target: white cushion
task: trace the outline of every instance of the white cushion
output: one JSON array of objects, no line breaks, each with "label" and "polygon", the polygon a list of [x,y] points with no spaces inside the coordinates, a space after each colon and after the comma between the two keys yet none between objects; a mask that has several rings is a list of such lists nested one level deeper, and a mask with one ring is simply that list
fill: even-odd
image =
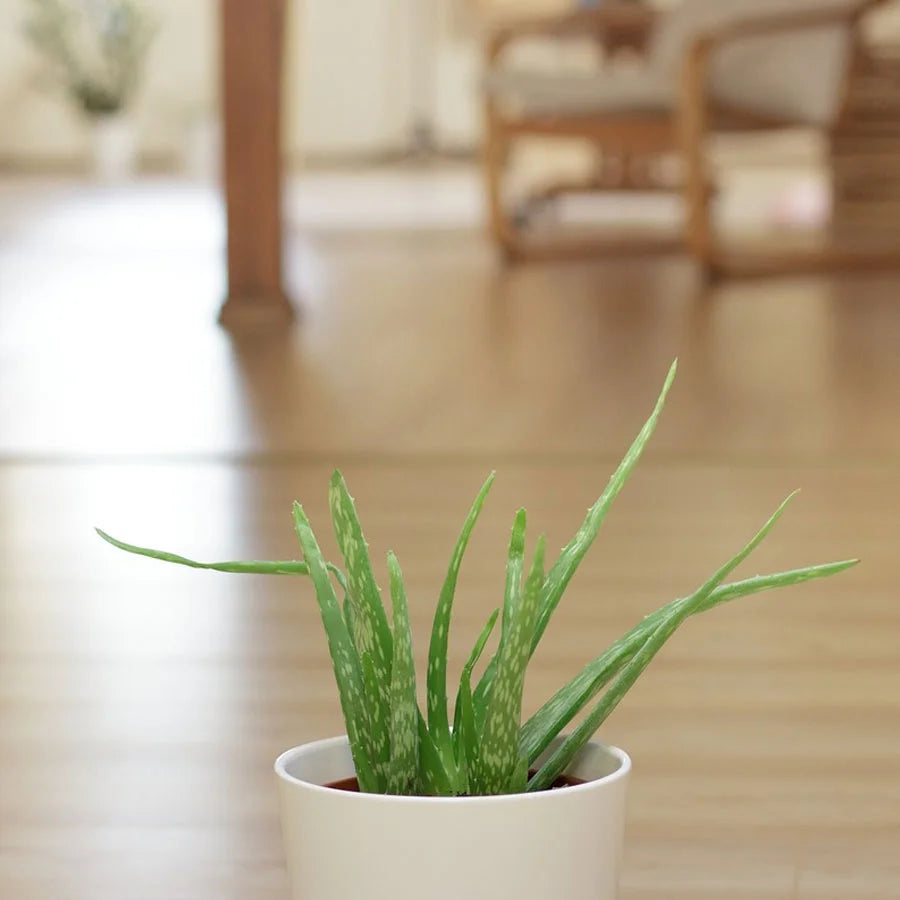
[{"label": "white cushion", "polygon": [[650,68],[631,68],[591,74],[550,74],[508,69],[499,69],[489,73],[486,79],[486,90],[514,115],[534,116],[563,115],[588,115],[594,113],[639,112],[658,113],[673,109],[675,101],[675,85]]},{"label": "white cushion", "polygon": [[[835,117],[841,98],[841,90],[850,56],[851,35],[848,28],[837,25],[761,35],[728,42],[713,57],[711,94],[718,101],[744,110],[811,124],[827,124]],[[688,45],[694,36],[734,22],[778,14],[859,6],[859,0],[684,0],[661,19],[651,50],[651,65],[676,77]]]},{"label": "white cushion", "polygon": [[839,111],[850,53],[850,38],[839,29],[825,28],[776,40],[764,37],[746,38],[724,49],[713,59],[710,93],[715,99],[726,106],[812,125],[827,125],[833,122]]}]

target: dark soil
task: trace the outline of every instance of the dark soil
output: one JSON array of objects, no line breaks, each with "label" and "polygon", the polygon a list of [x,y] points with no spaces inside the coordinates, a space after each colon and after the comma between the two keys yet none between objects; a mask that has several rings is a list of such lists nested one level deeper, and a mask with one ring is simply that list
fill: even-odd
[{"label": "dark soil", "polygon": [[[358,779],[354,776],[327,784],[326,787],[347,792],[359,792]],[[562,788],[580,785],[587,782],[573,776],[561,775],[548,790],[554,790]],[[533,777],[537,772],[531,771],[528,777]]]}]

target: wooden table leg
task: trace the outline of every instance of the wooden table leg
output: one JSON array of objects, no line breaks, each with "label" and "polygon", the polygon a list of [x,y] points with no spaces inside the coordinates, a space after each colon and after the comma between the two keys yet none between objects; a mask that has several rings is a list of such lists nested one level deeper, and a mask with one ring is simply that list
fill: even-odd
[{"label": "wooden table leg", "polygon": [[224,143],[224,174],[227,221],[228,294],[219,319],[226,326],[234,325],[289,322],[295,314],[284,290],[282,265],[281,92],[285,0],[221,0]]}]

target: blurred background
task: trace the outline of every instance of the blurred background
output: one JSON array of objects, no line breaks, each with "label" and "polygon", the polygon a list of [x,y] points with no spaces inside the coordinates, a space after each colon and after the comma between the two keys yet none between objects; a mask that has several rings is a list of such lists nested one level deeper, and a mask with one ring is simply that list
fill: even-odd
[{"label": "blurred background", "polygon": [[287,897],[270,765],[281,749],[342,730],[327,654],[308,584],[179,570],[114,553],[91,529],[204,559],[296,557],[289,504],[301,499],[330,554],[326,479],[338,465],[355,493],[382,584],[384,552],[395,548],[406,572],[421,664],[434,604],[460,522],[485,474],[496,468],[498,481],[462,572],[451,653],[455,673],[502,590],[507,532],[519,505],[556,548],[569,539],[647,415],[673,357],[681,370],[656,438],[567,596],[532,665],[526,713],[650,610],[694,588],[738,548],[793,488],[805,491],[747,574],[860,555],[865,564],[842,578],[740,603],[685,626],[600,735],[635,758],[622,900],[887,900],[900,895],[900,658],[897,654],[900,496],[900,3],[844,0],[676,0],[582,3],[546,0],[0,0],[0,895],[14,899]]}]

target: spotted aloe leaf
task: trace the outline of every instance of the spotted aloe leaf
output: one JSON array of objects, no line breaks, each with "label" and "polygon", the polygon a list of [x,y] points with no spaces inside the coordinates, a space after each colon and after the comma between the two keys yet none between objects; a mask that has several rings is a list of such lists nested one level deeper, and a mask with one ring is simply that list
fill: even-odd
[{"label": "spotted aloe leaf", "polygon": [[[99,528],[95,528],[95,532],[105,541],[116,548],[129,553],[191,568],[234,574],[291,575],[309,576],[308,564],[302,560],[267,561],[257,560],[211,562],[202,562],[169,552],[142,547],[124,542],[113,537]],[[326,567],[336,578],[346,594],[347,590],[346,577],[340,568],[329,562]]]},{"label": "spotted aloe leaf", "polygon": [[491,658],[474,691],[473,700],[477,722],[479,729],[483,728],[484,722],[487,712],[490,696],[497,670],[499,660],[496,652]]},{"label": "spotted aloe leaf", "polygon": [[379,791],[381,783],[373,766],[366,698],[363,683],[362,669],[356,647],[348,629],[329,576],[327,567],[311,526],[301,505],[294,503],[295,527],[312,579],[328,644],[349,741],[360,789],[369,792]]},{"label": "spotted aloe leaf", "polygon": [[537,773],[529,785],[529,790],[541,790],[550,787],[590,739],[636,681],[662,647],[684,621],[700,609],[729,574],[755,550],[775,525],[794,496],[792,493],[782,504],[750,541],[736,554],[715,572],[694,594],[672,606],[638,651],[624,667],[604,696],[573,733],[563,743]]},{"label": "spotted aloe leaf", "polygon": [[348,587],[345,582],[343,586],[344,600],[343,598],[342,608],[345,622],[351,635],[354,633],[354,621],[353,606]]},{"label": "spotted aloe leaf", "polygon": [[417,784],[419,766],[418,761],[418,711],[414,662],[411,629],[405,588],[398,560],[393,553],[388,553],[388,559],[393,615],[393,655],[390,697],[390,758],[387,791],[392,794],[406,794],[413,793]]},{"label": "spotted aloe leaf", "polygon": [[360,658],[370,721],[369,729],[373,752],[373,765],[380,782],[386,783],[391,750],[388,716],[390,707],[391,668],[393,655],[392,638],[385,610],[375,578],[368,549],[352,498],[341,473],[336,470],[331,479],[329,498],[334,532],[347,569],[353,639]]},{"label": "spotted aloe leaf", "polygon": [[343,572],[330,564],[326,564],[340,587],[343,595],[342,610],[345,622],[352,637],[354,632],[353,623],[353,616],[352,605],[349,586],[347,579]]},{"label": "spotted aloe leaf", "polygon": [[[518,596],[521,590],[521,579],[524,568],[524,524],[520,540],[517,544],[516,529],[518,522],[518,516],[513,531],[507,563],[503,613],[505,621],[509,611],[518,600]],[[490,660],[474,693],[473,702],[476,718],[476,727],[480,734],[483,730],[489,704],[491,691],[499,662],[499,647]],[[520,510],[518,515],[524,519],[526,511]],[[507,627],[504,620],[504,629]]]},{"label": "spotted aloe leaf", "polygon": [[[538,540],[531,568],[521,593],[512,595],[509,609],[504,609],[503,629],[498,656],[497,672],[491,693],[480,744],[480,761],[477,782],[482,792],[491,794],[509,791],[516,778],[519,759],[519,729],[526,668],[530,657],[531,639],[538,610],[544,577],[545,542],[542,537]],[[523,516],[517,522],[523,538],[525,521]]]},{"label": "spotted aloe leaf", "polygon": [[[520,753],[533,764],[556,737],[621,669],[635,654],[674,608],[686,598],[679,598],[652,613],[616,642],[548,700],[522,727],[520,738]],[[754,577],[718,587],[693,613],[698,614],[743,597],[838,574],[856,565],[855,559]]]},{"label": "spotted aloe leaf", "polygon": [[428,729],[449,773],[455,767],[455,763],[448,717],[447,673],[448,639],[451,615],[460,566],[471,535],[494,479],[492,472],[480,490],[470,509],[455,546],[439,598],[432,627],[427,674],[427,713]]},{"label": "spotted aloe leaf", "polygon": [[439,751],[432,736],[429,731],[424,717],[419,713],[417,717],[418,721],[419,747],[419,784],[420,792],[426,796],[453,796],[459,793],[455,770],[451,773],[447,770],[444,757]]},{"label": "spotted aloe leaf", "polygon": [[308,563],[298,560],[274,561],[250,561],[202,562],[172,553],[142,547],[120,541],[98,528],[95,532],[105,541],[115,547],[126,552],[192,568],[218,571],[227,573],[248,574],[309,575]]},{"label": "spotted aloe leaf", "polygon": [[470,673],[464,671],[461,678],[454,723],[453,740],[458,773],[457,794],[473,794],[477,789],[472,777],[478,771],[480,756],[480,746],[475,722]]},{"label": "spotted aloe leaf", "polygon": [[[503,613],[502,634],[508,634],[511,618],[520,603],[524,565],[524,555],[526,516],[526,510],[519,510],[513,527],[507,562]],[[479,733],[483,732],[489,704],[491,690],[498,665],[502,641],[501,636],[501,646],[491,659],[475,693],[473,702],[476,718],[476,727]]]},{"label": "spotted aloe leaf", "polygon": [[[191,568],[237,574],[280,575],[292,575],[309,576],[309,568],[306,562],[301,560],[266,561],[256,560],[212,562],[203,562],[169,552],[152,549],[130,544],[115,538],[96,527],[96,532],[104,541],[125,552]],[[329,562],[325,565],[338,582],[344,595],[344,615],[348,624],[353,620],[347,578],[340,568]]]}]

